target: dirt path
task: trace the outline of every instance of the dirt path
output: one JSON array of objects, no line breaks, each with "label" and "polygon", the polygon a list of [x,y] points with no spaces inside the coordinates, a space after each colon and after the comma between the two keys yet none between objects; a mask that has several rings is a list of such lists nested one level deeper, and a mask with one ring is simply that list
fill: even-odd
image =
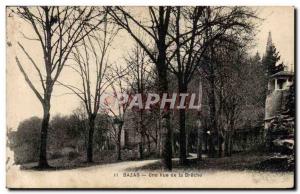
[{"label": "dirt path", "polygon": [[19,170],[17,166],[12,166],[7,173],[7,186],[11,188],[66,188],[139,188],[153,188],[157,187],[166,188],[187,187],[196,188],[231,188],[235,187],[242,188],[266,188],[271,187],[284,188],[293,187],[293,173],[277,173],[265,172],[261,173],[253,171],[224,171],[202,170],[186,172],[181,171],[169,172],[156,171],[146,172],[129,172],[125,169],[136,168],[153,163],[159,160],[145,160],[143,161],[131,161],[74,169],[70,170],[50,171]]}]

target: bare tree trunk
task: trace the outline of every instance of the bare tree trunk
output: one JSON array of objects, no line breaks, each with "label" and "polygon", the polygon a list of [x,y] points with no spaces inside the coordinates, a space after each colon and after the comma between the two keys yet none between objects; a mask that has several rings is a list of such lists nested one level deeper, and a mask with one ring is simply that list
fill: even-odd
[{"label": "bare tree trunk", "polygon": [[171,143],[172,141],[172,155],[173,153],[172,157],[174,157],[174,154],[177,153],[176,141],[174,137],[174,133],[172,131]]},{"label": "bare tree trunk", "polygon": [[140,143],[139,147],[140,146],[139,150],[140,152],[140,159],[144,159],[144,154],[145,138],[145,127],[143,125],[143,110],[141,110],[140,113],[139,129],[141,137]]},{"label": "bare tree trunk", "polygon": [[172,130],[170,126],[170,113],[168,112],[167,116],[166,114],[167,128],[167,134],[165,143],[165,147],[164,154],[166,167],[170,170],[172,170]]},{"label": "bare tree trunk", "polygon": [[163,159],[164,165],[168,168],[166,169],[172,170],[172,133],[170,125],[170,115],[169,111],[164,115],[163,136],[162,140],[163,146],[163,151],[162,149]]},{"label": "bare tree trunk", "polygon": [[227,129],[225,132],[225,146],[224,153],[225,151],[225,156],[229,156],[229,132]]},{"label": "bare tree trunk", "polygon": [[117,146],[117,152],[118,156],[117,160],[122,160],[121,153],[121,138],[122,130],[122,126],[123,125],[119,124],[118,134],[117,141],[118,139]]},{"label": "bare tree trunk", "polygon": [[[167,105],[165,108],[164,116],[163,116],[165,120],[163,128],[165,128],[164,133],[163,144],[164,142],[163,149],[163,161],[164,165],[168,170],[172,170],[172,131],[170,123],[170,109]],[[169,92],[168,91],[167,68],[166,61],[166,48],[165,41],[162,41],[163,44],[159,45],[158,47],[160,51],[159,53],[158,60],[158,64],[157,66],[159,78],[160,88],[160,92],[161,94]]]},{"label": "bare tree trunk", "polygon": [[160,116],[159,118],[159,122],[158,120],[159,124],[158,122],[159,128],[159,139],[158,143],[159,143],[158,149],[158,153],[160,158],[162,157],[163,143],[162,136],[163,138],[163,133],[162,128],[163,130],[162,125],[162,120]]},{"label": "bare tree trunk", "polygon": [[213,74],[211,74],[210,83],[209,101],[210,113],[210,119],[211,125],[210,129],[209,142],[209,154],[211,157],[215,156],[215,149],[213,139],[216,134],[215,134],[217,127],[215,116],[216,111],[215,104],[215,99],[214,88],[215,84],[214,81]]},{"label": "bare tree trunk", "polygon": [[[84,134],[84,139],[85,137],[84,142],[84,150],[87,150],[88,146],[88,139],[87,130],[87,126],[85,123],[84,127],[84,131],[85,129]],[[84,122],[86,122],[85,120]]]},{"label": "bare tree trunk", "polygon": [[145,139],[145,135],[142,131],[141,134],[141,140],[139,145],[140,159],[144,159],[144,151]]},{"label": "bare tree trunk", "polygon": [[222,157],[223,155],[223,144],[221,140],[222,136],[219,130],[218,135],[218,144],[219,150],[218,148],[219,153],[219,157]]},{"label": "bare tree trunk", "polygon": [[41,168],[45,168],[49,167],[47,160],[47,140],[49,124],[50,116],[50,103],[47,102],[43,105],[44,113],[41,128],[40,145],[40,151],[38,167]]},{"label": "bare tree trunk", "polygon": [[180,129],[180,164],[185,165],[187,164],[187,151],[186,140],[187,136],[186,138],[185,120],[186,113],[185,109],[180,109],[179,113]]},{"label": "bare tree trunk", "polygon": [[150,135],[146,135],[147,139],[148,147],[148,153],[150,156],[151,152],[151,144]]},{"label": "bare tree trunk", "polygon": [[197,152],[197,156],[198,160],[202,160],[202,134],[201,129],[198,129],[198,141]]},{"label": "bare tree trunk", "polygon": [[232,137],[233,133],[232,135],[233,131],[231,130],[229,134],[229,156],[233,155],[232,154],[233,146],[233,141]]},{"label": "bare tree trunk", "polygon": [[[183,165],[187,165],[188,161],[187,160],[187,141],[186,128],[185,124],[186,126],[185,120],[186,122],[186,110],[184,109],[180,109],[179,111],[179,115],[180,135],[179,139],[180,147],[180,164]],[[182,84],[182,80],[179,80],[178,87],[179,85],[179,93],[186,93],[187,91],[187,87]]]},{"label": "bare tree trunk", "polygon": [[203,139],[202,134],[202,130],[201,126],[200,119],[199,119],[198,123],[199,121],[197,128],[198,126],[197,135],[197,157],[198,161],[201,161],[202,159],[202,143]]},{"label": "bare tree trunk", "polygon": [[208,135],[205,131],[205,135],[202,137],[205,137],[205,153],[208,153],[208,138],[209,140]]},{"label": "bare tree trunk", "polygon": [[95,116],[90,116],[89,121],[89,129],[88,142],[87,157],[87,162],[93,162],[93,138],[94,134],[95,120]]}]

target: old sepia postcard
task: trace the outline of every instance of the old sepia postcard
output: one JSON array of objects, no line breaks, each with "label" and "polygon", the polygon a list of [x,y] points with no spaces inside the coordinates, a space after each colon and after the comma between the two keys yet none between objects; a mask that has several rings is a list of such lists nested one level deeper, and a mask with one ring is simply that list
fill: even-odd
[{"label": "old sepia postcard", "polygon": [[7,130],[7,145],[6,186],[11,189],[40,188],[152,189],[184,189],[227,189],[295,189],[295,82],[294,39],[295,8],[291,6],[148,6],[141,7],[126,6],[6,6]]}]

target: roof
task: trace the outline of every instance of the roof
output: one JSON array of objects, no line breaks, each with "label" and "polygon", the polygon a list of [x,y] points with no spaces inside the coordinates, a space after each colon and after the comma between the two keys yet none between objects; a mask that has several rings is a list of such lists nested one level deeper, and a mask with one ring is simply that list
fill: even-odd
[{"label": "roof", "polygon": [[294,73],[289,71],[282,71],[278,72],[272,75],[271,78],[283,76],[285,76],[289,77],[294,76]]}]

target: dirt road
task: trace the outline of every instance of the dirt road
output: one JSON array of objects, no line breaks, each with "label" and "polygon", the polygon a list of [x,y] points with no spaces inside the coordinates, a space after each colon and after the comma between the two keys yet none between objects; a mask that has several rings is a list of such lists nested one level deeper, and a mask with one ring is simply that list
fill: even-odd
[{"label": "dirt road", "polygon": [[159,187],[164,188],[188,187],[195,188],[231,188],[235,187],[242,188],[266,188],[270,187],[285,188],[293,187],[293,173],[286,172],[282,173],[265,172],[261,173],[254,171],[228,171],[224,170],[220,171],[207,170],[189,171],[191,172],[182,171],[164,172],[160,170],[159,171],[137,172],[125,170],[150,164],[158,161],[156,160],[145,160],[143,161],[129,161],[110,164],[87,167],[69,170],[47,171],[20,170],[17,166],[10,167],[7,174],[7,186],[11,188],[77,188],[155,188]]}]

